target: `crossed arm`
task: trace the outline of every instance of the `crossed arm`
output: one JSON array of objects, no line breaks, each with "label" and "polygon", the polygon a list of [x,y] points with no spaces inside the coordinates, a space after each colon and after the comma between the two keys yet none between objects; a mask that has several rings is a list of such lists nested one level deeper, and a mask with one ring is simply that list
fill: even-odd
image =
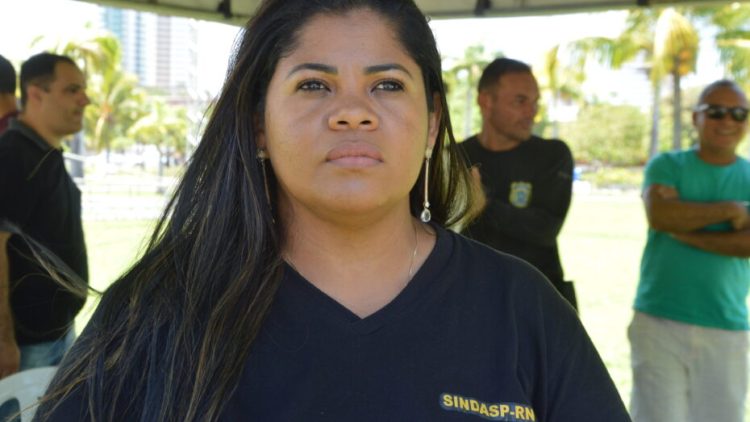
[{"label": "crossed arm", "polygon": [[[572,172],[573,164],[572,157],[569,153],[562,157],[556,167],[548,169],[545,174],[539,174],[534,187],[534,201],[525,208],[518,208],[499,198],[491,197],[486,198],[486,204],[481,218],[485,219],[495,232],[518,240],[540,246],[550,247],[555,245],[570,205],[572,194]],[[477,167],[472,167],[471,172],[476,186],[482,191],[482,177]]]},{"label": "crossed arm", "polygon": [[[745,205],[737,201],[725,201],[702,203],[681,200],[676,189],[665,185],[653,184],[644,191],[643,198],[647,216],[650,227],[656,230],[670,233],[675,238],[693,247],[717,254],[739,257],[750,257],[750,216]],[[696,231],[710,224],[729,222],[734,230],[730,232],[702,232]]]},{"label": "crossed arm", "polygon": [[555,245],[557,237],[563,225],[568,205],[562,207],[559,214],[555,214],[544,208],[531,206],[523,209],[517,208],[498,199],[488,198],[484,213],[493,217],[488,219],[494,230],[507,236],[536,245],[549,247]]}]

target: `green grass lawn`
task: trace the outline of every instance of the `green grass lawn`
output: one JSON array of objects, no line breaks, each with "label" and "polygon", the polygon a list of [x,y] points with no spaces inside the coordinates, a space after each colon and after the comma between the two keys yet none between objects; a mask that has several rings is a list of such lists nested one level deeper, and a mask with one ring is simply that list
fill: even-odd
[{"label": "green grass lawn", "polygon": [[567,278],[575,281],[581,317],[609,370],[624,400],[628,404],[631,385],[629,357],[629,345],[626,335],[626,329],[632,316],[632,304],[638,279],[640,256],[644,245],[647,227],[643,207],[637,192],[633,192],[607,196],[576,195],[560,238],[560,247]]},{"label": "green grass lawn", "polygon": [[[84,228],[89,262],[90,284],[96,290],[102,291],[130,266],[139,255],[153,229],[154,221],[146,220],[120,220],[116,221],[84,221]],[[98,297],[91,295],[84,308],[76,319],[76,327],[79,332],[91,316],[91,312],[98,302]]]},{"label": "green grass lawn", "polygon": [[[629,346],[626,336],[626,329],[632,315],[631,307],[637,282],[640,257],[645,241],[646,223],[642,205],[637,191],[603,195],[576,194],[560,239],[560,247],[567,278],[575,281],[582,320],[605,362],[626,404],[628,403],[631,380],[629,361]],[[108,222],[86,221],[85,226],[92,284],[97,289],[103,289],[131,264],[140,251],[153,226],[153,221],[120,221]],[[77,321],[77,328],[81,328],[90,315],[89,309],[97,302],[91,299]]]},{"label": "green grass lawn", "polygon": [[[630,354],[626,331],[632,315],[632,307],[639,274],[640,257],[645,243],[647,227],[643,206],[637,190],[624,193],[605,196],[576,195],[560,238],[560,246],[567,277],[575,281],[582,321],[600,353],[626,405],[629,401],[632,378],[630,370]],[[750,402],[746,402],[745,422],[750,422]]]}]

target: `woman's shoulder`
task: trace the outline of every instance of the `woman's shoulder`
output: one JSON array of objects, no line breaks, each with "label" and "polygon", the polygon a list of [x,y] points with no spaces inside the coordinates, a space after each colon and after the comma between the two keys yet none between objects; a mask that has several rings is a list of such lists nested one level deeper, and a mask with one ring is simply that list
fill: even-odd
[{"label": "woman's shoulder", "polygon": [[515,256],[494,249],[487,245],[472,239],[468,238],[463,235],[452,231],[448,231],[454,244],[453,253],[459,262],[469,264],[479,273],[488,273],[497,275],[499,270],[502,274],[508,274],[516,276],[536,279],[545,277],[542,274],[527,262]]},{"label": "woman's shoulder", "polygon": [[499,294],[508,292],[523,297],[542,295],[546,296],[555,294],[554,289],[542,273],[527,262],[517,257],[494,249],[486,245],[451,231],[446,231],[451,240],[452,246],[451,258],[448,265],[447,271],[455,277],[475,288],[491,293]]}]

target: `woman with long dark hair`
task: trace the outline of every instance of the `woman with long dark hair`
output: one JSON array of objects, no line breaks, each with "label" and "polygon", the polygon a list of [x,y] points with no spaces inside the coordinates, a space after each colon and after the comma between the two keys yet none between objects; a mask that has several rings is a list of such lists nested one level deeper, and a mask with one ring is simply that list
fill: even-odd
[{"label": "woman with long dark hair", "polygon": [[468,219],[476,202],[467,171],[454,146],[437,49],[426,19],[411,0],[267,0],[246,27],[221,94],[201,142],[144,256],[106,291],[94,316],[64,361],[37,413],[38,420],[156,421],[465,420],[627,420],[623,406],[602,363],[574,313],[534,268],[445,230]]}]

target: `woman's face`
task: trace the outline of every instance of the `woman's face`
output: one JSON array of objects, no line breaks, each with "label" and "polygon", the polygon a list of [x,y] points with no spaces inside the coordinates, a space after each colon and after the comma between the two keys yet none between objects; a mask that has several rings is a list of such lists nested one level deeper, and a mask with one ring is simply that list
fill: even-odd
[{"label": "woman's face", "polygon": [[281,212],[294,218],[301,212],[336,221],[382,215],[391,212],[408,212],[408,195],[418,176],[427,148],[434,145],[438,128],[438,113],[428,112],[422,73],[415,61],[407,54],[389,25],[379,14],[365,9],[352,11],[344,15],[317,15],[301,28],[296,47],[289,55],[280,59],[268,88],[263,128],[259,136],[260,147],[266,148],[279,183]]}]

